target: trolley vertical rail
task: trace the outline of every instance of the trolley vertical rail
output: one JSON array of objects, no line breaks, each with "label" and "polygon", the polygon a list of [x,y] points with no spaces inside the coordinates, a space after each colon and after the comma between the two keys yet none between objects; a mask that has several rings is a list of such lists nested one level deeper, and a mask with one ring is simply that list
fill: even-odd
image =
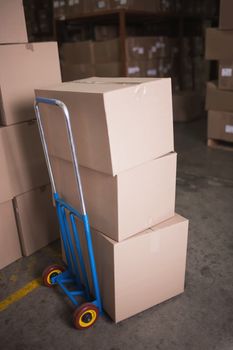
[{"label": "trolley vertical rail", "polygon": [[[95,262],[88,216],[86,210],[79,170],[78,160],[70,120],[69,112],[65,104],[61,100],[37,97],[34,106],[43,148],[47,165],[53,193],[54,200],[56,204],[56,209],[60,227],[61,237],[65,253],[67,264],[67,268],[59,265],[53,265],[46,268],[43,273],[43,281],[46,286],[51,287],[56,284],[58,284],[76,308],[74,314],[74,324],[77,329],[86,329],[92,326],[96,321],[99,314],[102,314],[102,308],[98,280]],[[66,126],[68,140],[72,158],[74,172],[81,208],[81,212],[76,210],[62,199],[57,192],[56,186],[49,154],[39,107],[40,104],[45,104],[60,108],[63,112]],[[76,223],[77,219],[83,224],[86,241],[92,280],[94,297],[91,296],[86,266],[83,255],[79,234]],[[80,303],[79,297],[85,297],[86,303]],[[66,286],[70,284],[76,288],[71,290]]]}]

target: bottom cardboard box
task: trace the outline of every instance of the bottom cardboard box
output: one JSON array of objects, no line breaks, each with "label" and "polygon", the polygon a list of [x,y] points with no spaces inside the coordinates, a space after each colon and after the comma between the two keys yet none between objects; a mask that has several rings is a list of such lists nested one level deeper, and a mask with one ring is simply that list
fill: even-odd
[{"label": "bottom cardboard box", "polygon": [[[93,244],[103,306],[106,313],[117,323],[179,294],[184,291],[185,272],[188,231],[188,220],[176,214],[175,216],[170,219],[143,232],[137,234],[121,242],[114,241],[98,231],[91,228]],[[80,225],[78,225],[83,247],[83,232]],[[87,265],[87,252],[84,247],[84,258]],[[88,270],[89,279],[91,282],[90,272]],[[64,251],[63,258],[65,260]]]},{"label": "bottom cardboard box", "polygon": [[233,142],[233,113],[229,112],[217,111],[208,111],[208,138],[211,139],[220,140],[228,142]]},{"label": "bottom cardboard box", "polygon": [[197,92],[193,91],[184,91],[176,93],[173,96],[173,115],[174,121],[181,122],[194,120],[199,118],[203,116],[204,112],[204,99],[203,95]]},{"label": "bottom cardboard box", "polygon": [[53,207],[51,195],[51,188],[49,184],[22,194],[14,198],[14,203],[18,229],[22,247],[23,255],[27,256],[32,254],[43,247],[47,245],[59,237],[59,231],[55,208]]},{"label": "bottom cardboard box", "polygon": [[20,243],[17,229],[12,200],[0,203],[0,269],[1,269],[20,258],[22,256],[21,251]]}]

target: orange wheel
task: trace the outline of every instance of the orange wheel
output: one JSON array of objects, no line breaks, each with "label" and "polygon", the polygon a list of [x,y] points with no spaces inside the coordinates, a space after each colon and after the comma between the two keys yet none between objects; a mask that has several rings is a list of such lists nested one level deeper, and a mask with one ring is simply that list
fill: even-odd
[{"label": "orange wheel", "polygon": [[42,278],[44,285],[48,287],[52,287],[55,283],[52,283],[51,278],[56,276],[61,273],[65,271],[65,268],[63,266],[59,265],[53,265],[49,266],[43,271]]},{"label": "orange wheel", "polygon": [[99,310],[94,304],[90,303],[85,303],[83,304],[75,310],[73,317],[73,320],[75,328],[82,330],[89,328],[94,325],[94,324],[97,320],[99,315]]}]

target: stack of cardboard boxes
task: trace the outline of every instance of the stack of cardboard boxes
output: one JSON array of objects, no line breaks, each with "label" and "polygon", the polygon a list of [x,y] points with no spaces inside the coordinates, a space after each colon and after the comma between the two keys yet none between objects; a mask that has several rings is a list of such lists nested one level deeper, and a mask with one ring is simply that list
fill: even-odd
[{"label": "stack of cardboard boxes", "polygon": [[218,81],[212,81],[207,84],[206,109],[208,110],[208,142],[209,146],[225,146],[224,142],[233,142],[233,24],[232,19],[233,3],[229,0],[221,0],[219,28],[209,28],[206,33],[206,59],[211,60],[217,60],[219,65],[219,70]]},{"label": "stack of cardboard boxes", "polygon": [[[77,79],[89,77],[94,75],[101,77],[117,77],[121,75],[121,65],[120,60],[121,56],[119,38],[101,41],[83,41],[72,43],[64,43],[61,48],[60,53],[62,73],[63,81],[69,81]],[[178,61],[177,57],[178,51],[177,39],[166,37],[136,37],[132,36],[127,38],[125,43],[126,49],[127,76],[132,77],[165,77],[172,76],[177,84],[178,68]]]},{"label": "stack of cardboard boxes", "polygon": [[115,77],[120,76],[120,50],[119,39],[115,39],[102,41],[83,41],[72,43],[64,43],[61,48],[60,53],[62,76],[62,81],[68,81],[94,76],[104,76]]},{"label": "stack of cardboard boxes", "polygon": [[58,19],[75,18],[73,17],[88,13],[99,11],[114,10],[121,9],[125,9],[143,11],[155,12],[160,10],[160,0],[143,0],[145,1],[137,0],[54,0],[53,4],[54,6],[54,17]]},{"label": "stack of cardboard boxes", "polygon": [[55,84],[61,81],[58,55],[56,43],[27,43],[27,35],[22,0],[1,1],[0,24],[0,86],[1,90],[0,113],[0,164],[1,170],[0,193],[0,269],[19,258],[21,254],[28,255],[55,239],[58,235],[57,222],[52,208],[49,181],[33,107],[34,95],[34,90],[36,86]]},{"label": "stack of cardboard boxes", "polygon": [[[171,78],[158,79],[142,78],[91,78],[60,84],[47,89],[36,89],[36,96],[60,99],[66,104],[70,112],[71,120],[80,166],[80,171],[86,205],[91,227],[96,263],[104,309],[116,323],[120,321],[183,292],[186,260],[188,221],[175,213],[176,161],[177,155],[174,153]],[[45,132],[58,192],[63,199],[80,211],[80,206],[64,123],[61,117],[61,111],[54,110],[51,106],[41,105]],[[83,241],[82,226],[78,228]]]},{"label": "stack of cardboard boxes", "polygon": [[185,1],[179,0],[113,0],[53,0],[54,10],[54,15],[56,19],[66,19],[73,18],[80,15],[89,13],[94,12],[112,10],[124,9],[140,11],[153,12],[162,12],[179,13],[181,12],[186,14],[197,15],[212,16],[216,14],[217,8],[217,2],[212,0],[187,0]]}]

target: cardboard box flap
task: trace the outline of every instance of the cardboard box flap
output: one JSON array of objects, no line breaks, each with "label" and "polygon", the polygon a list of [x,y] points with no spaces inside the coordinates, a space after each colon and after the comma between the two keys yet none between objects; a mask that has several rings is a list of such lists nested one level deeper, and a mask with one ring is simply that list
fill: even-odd
[{"label": "cardboard box flap", "polygon": [[[131,87],[135,87],[135,84],[139,86],[145,83],[161,81],[162,79],[155,79],[151,78],[145,79],[136,78],[134,79],[130,78],[126,79],[122,78],[99,78],[95,77],[97,78],[92,78],[77,80],[70,82],[64,82],[58,85],[49,86],[45,88],[48,91],[61,91],[68,92],[93,93],[97,93],[104,94],[104,93],[121,89]],[[162,78],[165,80],[171,78]],[[36,92],[41,89],[37,88]]]}]

